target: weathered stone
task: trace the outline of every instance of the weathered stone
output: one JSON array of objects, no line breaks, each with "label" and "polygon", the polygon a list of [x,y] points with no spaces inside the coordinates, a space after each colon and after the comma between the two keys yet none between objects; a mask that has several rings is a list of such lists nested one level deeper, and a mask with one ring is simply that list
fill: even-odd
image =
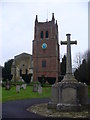
[{"label": "weathered stone", "polygon": [[78,89],[77,96],[79,100],[78,102],[83,105],[89,104],[88,103],[88,86],[84,83],[79,83],[78,85]]},{"label": "weathered stone", "polygon": [[[47,108],[47,104],[45,103],[41,104],[43,103],[35,105],[29,107],[28,109],[27,107],[27,111],[31,112],[31,111],[36,114],[38,114],[42,116],[50,117],[52,120],[54,118],[62,120],[60,119],[64,118],[62,119],[67,118],[68,118],[68,120],[72,118],[73,120],[73,118],[78,120],[79,119],[85,119],[88,118],[86,119],[90,118],[90,115],[87,109],[85,112],[85,110],[79,111],[75,111],[77,110],[73,111],[72,110],[70,111],[71,110],[67,111],[69,110],[65,111],[61,110],[63,111],[59,111],[55,109],[49,109]],[[75,106],[74,107],[75,109]]]},{"label": "weathered stone", "polygon": [[[88,92],[87,85],[82,83],[77,83],[79,82],[75,83],[77,82],[73,83],[75,82],[69,83],[71,82],[67,83],[69,82],[64,83],[63,82],[59,83],[59,94],[60,92],[59,97],[60,97],[59,100],[60,100],[58,104],[57,105],[57,110],[62,111],[68,111],[66,110],[73,111],[79,111],[85,108],[83,105],[83,104],[86,105],[87,105],[88,101],[88,94],[87,94]],[[83,88],[83,92],[82,90]]]},{"label": "weathered stone", "polygon": [[38,84],[34,84],[33,87],[33,92],[38,92]]},{"label": "weathered stone", "polygon": [[63,89],[62,90],[62,102],[65,103],[69,104],[76,103],[76,89],[75,88],[67,87]]},{"label": "weathered stone", "polygon": [[25,90],[26,88],[26,84],[22,84],[21,87],[22,88]]},{"label": "weathered stone", "polygon": [[61,104],[57,104],[57,110],[60,111],[81,111],[81,107],[82,109],[81,104],[76,105],[78,104],[63,104],[59,103]]},{"label": "weathered stone", "polygon": [[20,85],[16,85],[16,92],[18,92],[19,94],[20,90]]},{"label": "weathered stone", "polygon": [[77,44],[77,41],[70,41],[70,38],[71,34],[66,34],[67,38],[67,41],[61,41],[61,45],[67,45],[67,53],[66,66],[66,74],[72,74],[72,67],[71,54],[71,46],[69,45],[73,44]]},{"label": "weathered stone", "polygon": [[52,84],[51,95],[51,100],[48,104],[48,108],[56,108],[57,104],[59,101],[59,91],[58,84],[54,84],[53,86]]},{"label": "weathered stone", "polygon": [[75,82],[69,83],[71,82],[67,83],[69,82],[60,82],[57,86],[53,85],[52,88],[52,93],[51,91],[52,97],[51,95],[51,100],[48,104],[48,108],[57,108],[57,110],[62,111],[66,111],[64,110],[68,111],[66,110],[73,111],[79,111],[83,109],[87,109],[86,106],[87,108],[88,100],[88,86],[86,84],[82,83]]},{"label": "weathered stone", "polygon": [[7,80],[6,83],[5,88],[6,90],[10,90],[11,86],[10,83],[11,82]]},{"label": "weathered stone", "polygon": [[67,44],[67,56],[66,71],[66,75],[65,75],[63,80],[59,83],[57,89],[56,88],[52,86],[52,90],[53,90],[51,94],[52,94],[52,97],[51,102],[49,102],[48,106],[52,108],[52,104],[55,105],[53,104],[57,104],[57,110],[62,111],[79,111],[85,109],[87,109],[88,99],[88,86],[86,84],[82,83],[80,83],[77,81],[72,73],[71,55],[71,48],[70,44],[75,44],[78,42],[74,41],[70,41],[70,34],[67,34],[67,41],[61,42],[61,44]]},{"label": "weathered stone", "polygon": [[38,87],[38,93],[41,94],[42,94],[42,88],[40,84]]},{"label": "weathered stone", "polygon": [[59,98],[58,94],[59,94],[58,84],[54,84],[53,86],[52,84],[52,90],[51,91],[52,93],[51,98],[51,102],[54,103],[58,103],[59,102]]},{"label": "weathered stone", "polygon": [[[32,55],[31,55],[27,53],[23,53],[21,54],[20,54],[14,57],[14,58],[11,69],[11,74],[13,75],[13,79],[19,81],[21,78],[22,74],[33,74],[29,71],[31,71],[33,66],[32,65]],[[33,71],[32,70],[32,72],[33,72]]]}]

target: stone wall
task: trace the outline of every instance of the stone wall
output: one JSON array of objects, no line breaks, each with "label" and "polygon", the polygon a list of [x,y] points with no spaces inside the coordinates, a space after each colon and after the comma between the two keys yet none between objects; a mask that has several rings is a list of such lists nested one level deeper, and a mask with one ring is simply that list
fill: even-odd
[{"label": "stone wall", "polygon": [[13,79],[20,80],[21,78],[21,74],[33,74],[31,72],[33,68],[32,67],[32,55],[26,53],[22,53],[22,54],[15,56],[14,59],[11,70],[11,74],[13,74]]}]

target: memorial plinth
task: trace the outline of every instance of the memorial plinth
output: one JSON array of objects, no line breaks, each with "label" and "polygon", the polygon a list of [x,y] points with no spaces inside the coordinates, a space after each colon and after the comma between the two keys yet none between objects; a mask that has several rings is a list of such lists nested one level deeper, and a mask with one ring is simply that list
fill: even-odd
[{"label": "memorial plinth", "polygon": [[57,83],[52,86],[51,99],[51,100],[48,104],[48,108],[54,108],[60,111],[79,111],[85,109],[86,109],[88,102],[88,86],[84,83],[82,83],[77,81],[72,73],[72,69],[71,56],[71,46],[69,45],[73,44],[77,44],[77,41],[70,41],[70,34],[66,34],[67,38],[67,41],[61,41],[61,45],[67,45],[67,53],[66,68],[66,76],[65,74],[64,78],[61,82]]}]

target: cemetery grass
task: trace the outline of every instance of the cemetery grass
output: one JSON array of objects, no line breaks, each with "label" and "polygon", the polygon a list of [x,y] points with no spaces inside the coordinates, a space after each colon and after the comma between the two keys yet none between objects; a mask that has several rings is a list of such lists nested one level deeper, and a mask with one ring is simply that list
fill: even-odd
[{"label": "cemetery grass", "polygon": [[[43,91],[42,94],[40,94],[37,92],[33,92],[32,89],[33,91],[33,86],[27,86],[26,90],[22,89],[21,88],[20,93],[17,93],[16,91],[16,87],[14,86],[12,86],[10,90],[5,90],[5,87],[1,88],[0,86],[0,92],[3,91],[2,92],[2,96],[1,96],[0,97],[0,103],[1,101],[4,102],[12,100],[21,100],[31,98],[50,98],[51,96],[51,87],[43,87]],[[88,86],[88,98],[90,98],[90,86]],[[1,94],[1,92],[0,94],[1,95]]]},{"label": "cemetery grass", "polygon": [[90,98],[90,86],[88,86],[88,98]]},{"label": "cemetery grass", "polygon": [[0,85],[0,104],[2,101],[2,87]]},{"label": "cemetery grass", "polygon": [[51,92],[51,87],[43,87],[42,92],[42,94],[40,94],[37,92],[33,92],[33,86],[27,86],[25,90],[24,89],[20,89],[20,92],[18,93],[16,92],[16,88],[14,85],[13,88],[12,86],[10,90],[5,90],[5,87],[2,88],[2,102],[4,102],[12,100],[21,100],[31,98],[50,98]]}]

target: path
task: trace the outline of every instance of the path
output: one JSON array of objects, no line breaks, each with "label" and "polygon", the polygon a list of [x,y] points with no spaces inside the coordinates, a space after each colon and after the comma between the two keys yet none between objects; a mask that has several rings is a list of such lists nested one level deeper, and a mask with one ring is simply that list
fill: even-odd
[{"label": "path", "polygon": [[27,108],[35,104],[40,103],[45,103],[49,102],[49,99],[42,99],[39,98],[35,99],[27,99],[23,100],[9,101],[2,104],[2,118],[42,118],[42,116],[35,114],[31,112],[26,111]]},{"label": "path", "polygon": [[[23,100],[9,101],[2,104],[2,115],[3,119],[2,120],[6,119],[4,118],[9,118],[10,119],[11,118],[11,120],[12,120],[12,119],[15,120],[15,119],[12,118],[44,118],[45,118],[45,117],[35,114],[31,112],[28,112],[26,109],[31,106],[35,104],[42,103],[48,103],[49,101],[49,99],[45,99],[41,98],[43,99],[39,98],[35,98],[37,99],[27,99]],[[90,100],[89,98],[89,102],[90,104]]]}]

